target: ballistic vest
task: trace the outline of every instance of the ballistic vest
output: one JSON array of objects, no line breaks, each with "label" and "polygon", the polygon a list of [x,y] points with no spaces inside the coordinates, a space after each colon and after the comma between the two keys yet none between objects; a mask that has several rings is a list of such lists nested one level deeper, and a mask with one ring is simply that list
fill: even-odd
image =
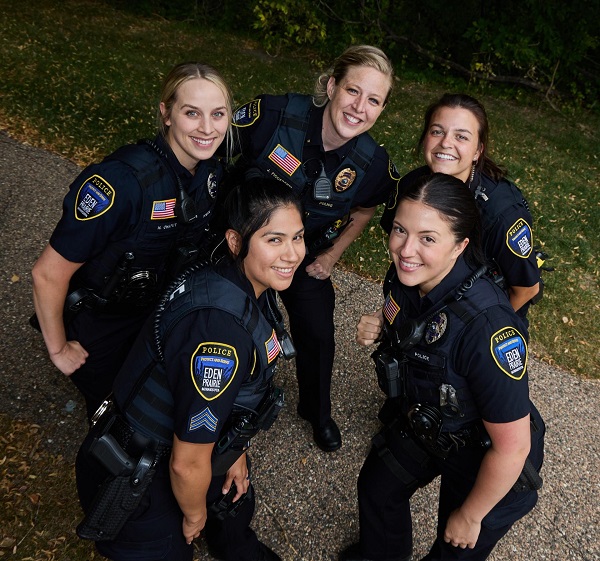
[{"label": "ballistic vest", "polygon": [[[405,380],[405,397],[402,401],[401,410],[405,415],[414,404],[426,404],[438,407],[443,415],[443,432],[454,432],[472,425],[481,419],[466,379],[456,368],[456,349],[470,323],[481,314],[493,314],[494,308],[503,307],[513,313],[509,305],[498,304],[498,289],[489,277],[480,277],[459,301],[453,301],[443,310],[435,315],[429,320],[424,335],[416,346],[403,353],[404,361],[401,361]],[[393,264],[384,283],[384,292],[387,304],[389,295],[396,304],[406,301],[397,278]],[[451,386],[455,390],[458,407],[454,407],[446,400],[442,400],[441,389],[444,384]],[[396,332],[404,321],[410,321],[404,305],[400,303],[400,308],[394,318],[391,326]],[[389,321],[384,313],[384,321],[389,324]]]},{"label": "ballistic vest", "polygon": [[[377,145],[368,133],[363,133],[351,141],[349,150],[338,167],[327,175],[333,186],[332,200],[326,201],[317,201],[312,197],[311,180],[307,177],[303,164],[303,149],[308,128],[310,111],[314,107],[311,96],[298,94],[287,94],[288,101],[286,108],[282,110],[279,124],[276,128],[273,135],[254,164],[267,176],[273,176],[293,189],[302,200],[305,212],[305,226],[308,234],[346,216],[352,207],[353,199],[373,160]],[[346,178],[356,173],[352,183]],[[284,148],[283,152],[276,152],[278,146]],[[343,187],[350,182],[348,188]],[[276,160],[281,165],[275,165]]]},{"label": "ballistic vest", "polygon": [[[270,350],[265,343],[274,336],[274,328],[247,294],[233,283],[207,267],[184,276],[183,282],[168,295],[158,307],[154,320],[154,337],[143,345],[136,345],[132,350],[114,386],[114,396],[120,410],[131,426],[145,435],[156,439],[162,444],[171,445],[174,431],[174,399],[169,387],[162,355],[163,342],[177,323],[188,314],[201,309],[219,309],[231,315],[233,320],[246,330],[255,347],[255,361],[252,370],[243,382],[233,406],[255,411],[269,389],[279,347]],[[143,374],[135,377],[129,376],[130,372]]]},{"label": "ballistic vest", "polygon": [[[220,165],[216,160],[209,160],[198,167],[195,180],[199,186],[195,194],[195,200],[198,218],[189,224],[179,224],[175,216],[159,220],[161,228],[157,230],[157,220],[152,220],[156,203],[176,199],[178,195],[175,171],[171,169],[166,158],[141,140],[138,144],[123,146],[105,158],[103,162],[116,161],[124,163],[132,169],[139,185],[124,185],[120,188],[141,189],[141,209],[139,222],[125,239],[111,240],[100,254],[86,262],[73,276],[70,290],[86,287],[100,296],[107,280],[113,275],[127,253],[133,254],[134,258],[127,268],[118,300],[146,307],[154,303],[167,282],[169,259],[178,248],[193,242],[198,245],[204,237],[215,202],[216,186],[221,174]],[[209,185],[215,190],[211,196]]]}]

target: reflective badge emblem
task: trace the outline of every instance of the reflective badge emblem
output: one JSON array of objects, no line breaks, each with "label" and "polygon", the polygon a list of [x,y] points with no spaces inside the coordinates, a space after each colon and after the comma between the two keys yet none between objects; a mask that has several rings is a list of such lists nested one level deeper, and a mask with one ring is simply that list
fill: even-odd
[{"label": "reflective badge emblem", "polygon": [[389,293],[385,301],[383,309],[383,314],[388,321],[390,325],[392,325],[400,309],[398,305]]},{"label": "reflective badge emblem", "polygon": [[448,324],[448,320],[447,316],[444,311],[434,315],[428,324],[424,336],[426,344],[431,344],[437,341],[442,337],[446,330]]},{"label": "reflective badge emblem", "polygon": [[173,218],[175,217],[175,211],[176,199],[168,199],[170,200],[154,201],[152,205],[151,220],[159,220]]},{"label": "reflective badge emblem", "polygon": [[192,380],[199,394],[208,401],[215,399],[225,391],[235,376],[238,365],[238,357],[234,347],[222,343],[204,342],[199,345],[191,358],[190,364]]},{"label": "reflective badge emblem", "polygon": [[348,189],[353,183],[356,177],[356,171],[350,168],[345,168],[337,174],[335,179],[334,186],[336,192],[342,192]]},{"label": "reflective badge emblem", "polygon": [[237,109],[233,115],[232,122],[234,126],[243,127],[249,126],[255,123],[260,116],[260,99],[255,99]]},{"label": "reflective badge emblem", "polygon": [[211,198],[215,199],[217,194],[217,186],[218,188],[217,180],[217,176],[215,172],[210,172],[207,180],[207,184],[208,192]]},{"label": "reflective badge emblem", "polygon": [[190,417],[189,422],[188,428],[188,432],[192,432],[196,430],[200,429],[204,427],[209,431],[215,433],[217,428],[219,419],[212,412],[207,406],[204,410]]},{"label": "reflective badge emblem", "polygon": [[528,223],[522,219],[518,219],[508,230],[506,236],[506,243],[511,252],[522,258],[527,258],[531,254],[533,247],[532,232]]},{"label": "reflective badge emblem", "polygon": [[267,359],[269,364],[277,357],[280,351],[280,346],[276,336],[274,329],[271,336],[265,343]]},{"label": "reflective badge emblem", "polygon": [[492,335],[490,341],[490,347],[492,355],[496,363],[501,370],[510,377],[516,380],[520,380],[526,371],[527,361],[527,345],[522,335],[514,327],[505,327]]},{"label": "reflective badge emblem", "polygon": [[96,218],[108,211],[114,202],[115,192],[112,186],[101,177],[97,175],[93,175],[82,184],[77,195],[75,205],[75,216],[77,220],[84,221]]},{"label": "reflective badge emblem", "polygon": [[268,157],[268,158],[291,177],[301,164],[302,163],[298,159],[280,144],[278,144]]}]

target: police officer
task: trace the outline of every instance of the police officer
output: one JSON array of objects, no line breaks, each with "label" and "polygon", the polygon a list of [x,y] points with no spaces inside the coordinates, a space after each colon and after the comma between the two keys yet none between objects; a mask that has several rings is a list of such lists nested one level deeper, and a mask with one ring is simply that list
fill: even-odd
[{"label": "police officer", "polygon": [[388,397],[379,415],[384,424],[359,474],[358,489],[360,520],[360,541],[340,553],[341,561],[409,560],[412,552],[412,526],[409,502],[414,492],[440,475],[441,481],[436,540],[423,560],[462,559],[483,561],[515,522],[534,507],[541,482],[538,472],[542,462],[544,423],[529,398],[527,370],[527,328],[511,307],[505,295],[487,275],[479,245],[479,215],[472,196],[460,180],[441,173],[419,178],[400,193],[389,242],[393,263],[384,283],[385,302],[381,311],[360,317],[356,340],[364,346],[383,340],[374,355],[379,382]]},{"label": "police officer", "polygon": [[183,63],[172,69],[163,83],[159,112],[159,133],[155,139],[120,148],[101,162],[87,167],[72,184],[64,200],[62,217],[32,272],[35,310],[50,358],[57,368],[71,378],[86,399],[89,418],[110,391],[112,382],[142,324],[154,306],[168,278],[196,255],[204,242],[223,168],[214,156],[230,126],[232,96],[219,73],[211,67],[200,63]]},{"label": "police officer", "polygon": [[[418,178],[433,172],[445,173],[461,179],[473,193],[482,218],[483,232],[483,249],[487,258],[494,261],[504,279],[511,304],[524,320],[532,299],[540,298],[540,274],[533,245],[532,219],[527,202],[515,184],[508,180],[505,173],[488,155],[488,137],[489,125],[485,108],[474,98],[465,94],[444,94],[441,98],[428,107],[424,119],[424,126],[416,151],[422,150],[427,165],[414,170],[403,177],[398,184],[399,194]],[[388,202],[380,223],[386,232],[390,234],[397,201],[397,193]]]},{"label": "police officer", "polygon": [[386,105],[393,85],[393,69],[387,56],[379,49],[369,46],[352,46],[336,59],[331,70],[319,77],[314,95],[289,94],[280,96],[262,95],[238,109],[234,115],[234,126],[239,134],[241,157],[236,163],[236,170],[258,169],[263,175],[274,177],[290,187],[301,197],[304,206],[308,254],[290,288],[282,293],[281,297],[289,315],[292,335],[298,354],[296,361],[299,395],[298,414],[312,424],[315,442],[325,451],[334,451],[342,445],[340,431],[331,416],[330,392],[335,345],[333,316],[335,297],[330,276],[334,266],[346,248],[359,236],[379,205],[387,200],[399,177],[384,148],[378,146],[368,133]]},{"label": "police officer", "polygon": [[[211,555],[230,561],[280,560],[248,527],[255,507],[246,454],[247,440],[260,428],[268,428],[283,402],[272,381],[274,367],[283,345],[281,320],[272,291],[286,289],[305,254],[301,205],[292,192],[274,180],[256,179],[233,191],[227,205],[228,225],[226,239],[234,261],[190,271],[172,287],[137,339],[114,384],[116,415],[108,411],[100,416],[80,450],[77,461],[77,480],[80,499],[87,516],[78,529],[79,536],[96,540],[99,553],[112,559],[143,559],[179,561],[192,560],[192,542],[204,528]],[[137,474],[149,453],[148,467],[156,472],[134,512],[121,513],[142,477]],[[124,513],[123,527],[115,533],[111,522]]]}]

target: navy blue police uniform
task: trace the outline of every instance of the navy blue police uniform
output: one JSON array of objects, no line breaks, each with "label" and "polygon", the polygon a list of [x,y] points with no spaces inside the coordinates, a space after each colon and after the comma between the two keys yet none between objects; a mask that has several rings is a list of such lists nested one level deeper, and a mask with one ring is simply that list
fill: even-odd
[{"label": "navy blue police uniform", "polygon": [[[97,530],[81,537],[96,538],[99,552],[110,558],[125,559],[130,551],[146,559],[177,561],[192,560],[193,546],[186,544],[182,531],[182,514],[171,489],[169,474],[169,456],[174,433],[180,441],[202,444],[214,443],[212,478],[206,497],[208,506],[221,498],[226,471],[243,452],[248,443],[229,449],[219,449],[249,412],[259,412],[273,392],[272,379],[280,348],[273,325],[265,316],[266,292],[257,301],[252,285],[232,263],[188,273],[145,325],[115,381],[112,398],[116,406],[118,420],[108,429],[124,452],[135,459],[148,450],[155,451],[156,472],[139,505],[113,540],[105,541]],[[210,548],[219,559],[257,561],[261,544],[249,526],[254,510],[253,486],[235,517],[214,515],[210,509],[204,532]],[[82,507],[88,515],[107,473],[90,450],[90,445],[98,435],[93,426],[77,456],[77,484]],[[223,463],[216,453],[217,448],[222,452]]]},{"label": "navy blue police uniform", "polygon": [[[66,305],[67,340],[78,340],[89,353],[87,361],[70,377],[85,397],[89,418],[110,391],[112,383],[131,345],[170,277],[175,275],[181,264],[195,255],[207,235],[208,225],[215,203],[218,184],[222,176],[222,165],[215,159],[200,162],[194,176],[181,165],[163,138],[159,135],[155,140],[122,147],[99,163],[87,167],[72,184],[63,204],[63,214],[50,239],[51,247],[68,261],[84,264],[71,279]],[[195,218],[187,223],[178,220],[181,189],[196,203]]]},{"label": "navy blue police uniform", "polygon": [[[385,427],[373,440],[373,446],[361,470],[358,482],[361,551],[365,558],[385,560],[409,559],[412,551],[412,527],[409,500],[416,490],[441,475],[437,537],[425,560],[457,559],[484,560],[511,525],[534,507],[540,482],[537,475],[543,459],[544,423],[529,398],[527,366],[528,359],[526,326],[514,312],[503,292],[486,276],[479,278],[458,300],[444,297],[474,274],[461,257],[448,275],[424,297],[420,297],[417,287],[407,287],[399,283],[393,264],[384,283],[384,341],[373,355],[377,363],[389,353],[401,364],[397,384],[379,383],[389,395],[379,415]],[[443,541],[444,531],[451,512],[460,507],[471,490],[490,442],[482,422],[508,423],[522,418],[531,413],[532,445],[527,464],[533,467],[536,481],[520,478],[513,488],[483,519],[480,534],[474,549],[459,549]],[[407,325],[413,318],[425,318],[426,328],[415,346],[399,350]],[[439,310],[441,301],[448,303],[444,309]]]},{"label": "navy blue police uniform", "polygon": [[[540,273],[535,252],[532,226],[533,220],[526,200],[516,185],[505,179],[494,181],[485,174],[477,172],[468,185],[475,198],[482,220],[482,247],[487,258],[494,261],[503,277],[507,286],[515,286],[530,287],[540,282]],[[398,189],[388,201],[380,222],[383,229],[389,234],[392,228],[398,194],[421,177],[431,173],[429,166],[423,166],[405,175],[398,183]],[[525,320],[530,305],[526,303],[516,312]]]},{"label": "navy blue police uniform", "polygon": [[[305,238],[307,242],[307,256],[295,274],[291,286],[280,294],[289,316],[291,333],[297,352],[296,365],[299,388],[299,412],[314,425],[323,425],[331,416],[330,392],[335,346],[333,314],[335,303],[335,296],[331,279],[319,280],[310,277],[305,270],[318,254],[331,246],[331,240],[338,235],[351,209],[357,207],[371,208],[384,203],[395,188],[399,176],[385,149],[374,142],[366,132],[336,150],[324,151],[322,133],[324,108],[315,107],[310,95],[288,94],[280,96],[262,95],[235,111],[233,122],[239,136],[241,155],[235,166],[239,169],[258,168],[262,174],[273,177],[289,186],[301,198],[305,212]],[[330,200],[316,200],[313,194],[313,185],[318,178],[325,175],[332,183],[332,196]]]}]

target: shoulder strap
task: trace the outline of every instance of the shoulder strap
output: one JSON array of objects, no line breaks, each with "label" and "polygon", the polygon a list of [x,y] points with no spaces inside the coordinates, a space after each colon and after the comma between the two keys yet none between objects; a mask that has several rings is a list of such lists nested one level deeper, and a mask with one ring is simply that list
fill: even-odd
[{"label": "shoulder strap", "polygon": [[163,177],[167,171],[165,167],[166,161],[159,152],[157,147],[153,150],[154,141],[143,139],[136,144],[132,144],[121,147],[105,158],[107,160],[116,160],[126,164],[133,169],[141,187],[145,188],[155,183]]}]

